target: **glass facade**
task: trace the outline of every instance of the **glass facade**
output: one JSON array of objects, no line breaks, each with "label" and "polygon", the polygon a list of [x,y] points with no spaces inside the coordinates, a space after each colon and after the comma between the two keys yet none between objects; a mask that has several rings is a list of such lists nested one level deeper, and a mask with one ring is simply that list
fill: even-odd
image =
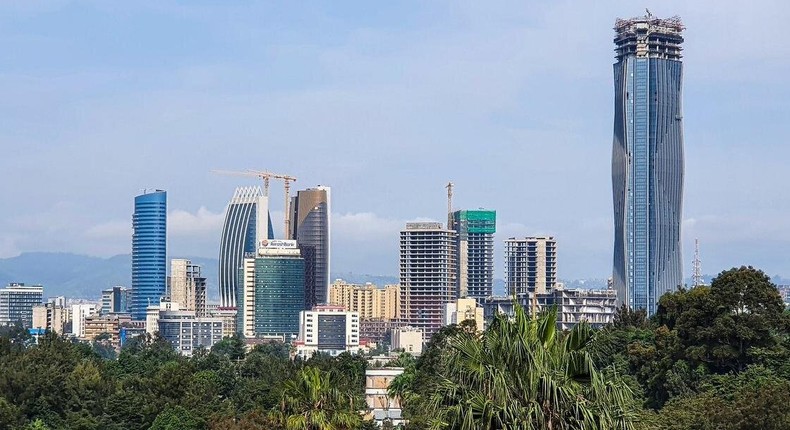
[{"label": "glass facade", "polygon": [[312,290],[316,293],[314,298],[308,298],[307,302],[323,304],[327,303],[330,278],[330,241],[331,237],[330,218],[331,211],[330,200],[330,187],[317,187],[298,191],[297,196],[292,199],[291,206],[291,212],[290,238],[297,241],[300,246],[310,246],[314,248],[315,286],[309,286],[307,290]]},{"label": "glass facade", "polygon": [[132,296],[131,311],[133,320],[146,320],[146,306],[151,305],[157,305],[166,291],[166,238],[167,200],[165,191],[157,190],[135,197],[134,205],[132,253]]},{"label": "glass facade", "polygon": [[457,271],[457,296],[482,299],[493,294],[494,261],[494,234],[496,230],[496,210],[461,210],[453,212],[451,217],[452,223],[451,229],[456,231]]},{"label": "glass facade", "polygon": [[33,317],[33,307],[42,304],[43,296],[43,286],[26,286],[23,284],[14,283],[0,290],[0,325],[21,324],[22,327],[27,328],[32,327]]},{"label": "glass facade", "polygon": [[299,314],[304,308],[304,289],[305,261],[302,257],[273,256],[255,258],[254,323],[254,331],[256,336],[283,336],[286,342],[299,333]]},{"label": "glass facade", "polygon": [[647,17],[618,21],[615,28],[617,61],[614,65],[615,105],[612,174],[615,231],[613,281],[620,302],[634,308],[646,309],[651,316],[661,295],[682,285],[682,262],[680,242],[684,169],[682,113],[682,64],[680,51],[682,25],[677,18],[666,20]]},{"label": "glass facade", "polygon": [[[239,272],[245,253],[252,253],[256,251],[256,242],[263,239],[270,239],[274,237],[270,216],[268,212],[268,199],[262,195],[261,189],[257,187],[237,188],[227,210],[220,243],[219,267],[219,279],[218,279],[221,307],[236,307],[237,292],[241,284]],[[263,225],[265,231],[259,234],[258,225]],[[265,217],[265,224],[259,223],[259,217]]]}]

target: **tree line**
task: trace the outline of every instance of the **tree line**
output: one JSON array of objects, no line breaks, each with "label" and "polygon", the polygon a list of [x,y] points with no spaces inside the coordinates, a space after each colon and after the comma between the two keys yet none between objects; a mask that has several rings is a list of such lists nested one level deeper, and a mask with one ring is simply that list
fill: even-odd
[{"label": "tree line", "polygon": [[[533,317],[517,306],[514,316],[497,315],[482,333],[471,321],[443,328],[431,340],[417,360],[402,354],[394,364],[406,370],[392,382],[390,393],[401,397],[409,429],[552,429],[790,429],[790,317],[775,286],[763,272],[748,266],[721,272],[709,285],[664,294],[654,316],[620,307],[612,324],[597,331],[582,323],[566,333],[556,329],[556,310]],[[99,341],[89,345],[47,334],[34,346],[23,331],[6,330],[0,337],[0,429],[232,429],[343,430],[375,428],[372,422],[363,420],[366,358],[344,354],[334,358],[320,354],[306,361],[289,359],[288,345],[274,343],[259,345],[247,353],[242,338],[227,338],[209,351],[197,351],[191,359],[179,356],[165,340],[147,337],[132,339],[115,358]]]}]

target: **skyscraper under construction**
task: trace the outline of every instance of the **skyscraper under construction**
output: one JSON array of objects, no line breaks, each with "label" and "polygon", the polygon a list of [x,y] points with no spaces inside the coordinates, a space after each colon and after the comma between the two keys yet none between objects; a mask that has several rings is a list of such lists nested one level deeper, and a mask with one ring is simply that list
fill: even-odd
[{"label": "skyscraper under construction", "polygon": [[681,231],[684,167],[684,153],[682,115],[682,33],[684,26],[678,17],[659,19],[649,14],[644,17],[615,21],[615,56],[614,73],[615,105],[612,174],[615,236],[614,245],[613,283],[618,295],[618,301],[634,308],[643,308],[652,316],[660,296],[682,284]]}]

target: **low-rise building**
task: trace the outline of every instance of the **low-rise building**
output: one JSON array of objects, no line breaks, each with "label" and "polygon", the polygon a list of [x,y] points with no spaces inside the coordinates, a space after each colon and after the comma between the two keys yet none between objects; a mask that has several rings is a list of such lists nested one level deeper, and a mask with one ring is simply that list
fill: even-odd
[{"label": "low-rise building", "polygon": [[416,328],[409,326],[394,328],[391,333],[391,346],[392,350],[402,350],[415,356],[421,355],[423,347],[423,330],[419,328]]},{"label": "low-rise building", "polygon": [[515,302],[524,308],[527,313],[540,312],[552,306],[557,306],[557,327],[562,330],[569,330],[581,321],[585,321],[595,328],[599,328],[613,321],[616,308],[616,291],[610,289],[604,290],[566,289],[560,286],[548,293],[529,293],[516,296],[498,296],[486,298],[483,305],[486,320],[490,321],[496,313],[503,313],[507,315],[513,315]]},{"label": "low-rise building", "polygon": [[47,331],[58,334],[64,334],[67,326],[70,320],[69,309],[59,304],[48,303],[33,306],[33,315],[32,328],[40,331]]},{"label": "low-rise building", "polygon": [[153,335],[155,333],[159,330],[158,320],[162,312],[169,311],[178,311],[182,310],[181,306],[178,302],[164,301],[160,301],[159,305],[151,305],[146,308],[146,314],[145,327],[146,333]]},{"label": "low-rise building", "polygon": [[202,318],[196,317],[196,311],[173,311],[165,310],[159,312],[157,323],[160,336],[170,342],[176,351],[185,356],[191,356],[195,350],[201,347],[209,349],[223,339],[223,320],[219,318]]},{"label": "low-rise building", "polygon": [[233,307],[209,307],[208,314],[209,318],[220,318],[223,322],[223,337],[231,337],[237,333],[237,308]]},{"label": "low-rise building", "polygon": [[380,344],[389,342],[391,337],[391,333],[393,329],[403,326],[404,324],[397,320],[381,319],[360,319],[360,339],[367,339]]},{"label": "low-rise building", "polygon": [[359,313],[347,311],[341,306],[321,305],[315,307],[310,311],[301,311],[299,318],[299,336],[296,342],[297,355],[303,358],[308,358],[318,352],[335,356],[345,352],[356,354],[359,349]]},{"label": "low-rise building", "polygon": [[81,338],[87,341],[93,341],[101,337],[106,337],[106,341],[116,348],[121,347],[121,327],[131,323],[131,314],[113,314],[99,317],[98,313],[85,318],[83,324],[84,330],[84,334]]},{"label": "low-rise building", "polygon": [[389,386],[396,377],[404,372],[404,369],[399,367],[390,368],[368,369],[366,372],[366,381],[365,394],[367,409],[367,414],[366,418],[374,420],[380,427],[385,421],[389,421],[395,426],[405,424],[402,415],[402,411],[400,399],[396,396],[389,396]]},{"label": "low-rise building", "polygon": [[97,305],[92,303],[83,303],[81,304],[76,304],[72,305],[71,315],[72,319],[72,335],[78,337],[86,337],[84,321],[89,317],[97,315],[98,311]]},{"label": "low-rise building", "polygon": [[445,304],[443,315],[444,325],[460,324],[465,321],[470,320],[475,322],[478,331],[484,330],[484,311],[482,306],[479,306],[476,300],[472,298],[462,298]]}]

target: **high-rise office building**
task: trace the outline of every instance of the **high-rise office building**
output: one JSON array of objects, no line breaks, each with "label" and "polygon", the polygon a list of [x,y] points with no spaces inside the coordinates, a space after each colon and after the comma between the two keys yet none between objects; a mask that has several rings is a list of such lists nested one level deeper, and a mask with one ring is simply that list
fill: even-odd
[{"label": "high-rise office building", "polygon": [[20,324],[25,328],[31,328],[33,321],[33,307],[42,303],[43,299],[43,287],[39,285],[28,286],[23,283],[12,283],[0,290],[0,325]]},{"label": "high-rise office building", "polygon": [[505,267],[506,287],[508,295],[525,295],[531,292],[541,293],[552,292],[557,282],[557,243],[553,237],[528,237],[521,239],[512,238],[505,240]]},{"label": "high-rise office building", "polygon": [[250,254],[243,260],[242,285],[238,292],[237,302],[237,328],[245,337],[279,338],[288,341],[296,337],[299,329],[299,314],[304,308],[304,260],[300,255],[300,251],[295,241],[289,240],[266,240],[255,254]]},{"label": "high-rise office building", "polygon": [[[315,299],[311,302],[323,304],[327,303],[330,278],[331,240],[331,195],[329,187],[320,186],[298,191],[297,196],[292,199],[290,206],[291,213],[289,238],[295,240],[300,244],[315,247]],[[314,286],[307,286],[308,291]]]},{"label": "high-rise office building", "polygon": [[684,27],[679,18],[660,19],[650,16],[615,21],[616,62],[614,68],[615,107],[612,170],[614,221],[614,247],[613,282],[619,301],[633,308],[645,308],[649,316],[654,314],[659,297],[682,284],[681,229],[684,168],[684,154],[682,114],[682,33]]},{"label": "high-rise office building", "polygon": [[166,191],[156,190],[135,197],[134,204],[132,250],[132,302],[131,307],[132,319],[140,321],[145,319],[146,309],[149,304],[157,304],[166,292],[166,244],[167,198]]},{"label": "high-rise office building", "polygon": [[201,267],[192,263],[190,260],[182,259],[171,259],[171,270],[169,280],[169,293],[170,301],[179,303],[181,309],[194,312],[198,318],[207,316],[206,278],[201,276]]},{"label": "high-rise office building", "polygon": [[323,353],[334,357],[345,352],[356,354],[360,348],[359,327],[360,317],[358,312],[349,311],[341,306],[322,305],[309,310],[301,311],[299,315],[299,335],[296,344],[297,356],[307,360],[316,353]]},{"label": "high-rise office building", "polygon": [[400,274],[401,296],[401,321],[413,327],[423,329],[426,342],[443,324],[442,315],[445,304],[456,299],[456,250],[455,231],[442,228],[442,223],[427,222],[425,223],[407,223],[405,230],[400,231]]},{"label": "high-rise office building", "polygon": [[273,239],[274,235],[268,208],[268,197],[264,196],[259,187],[244,187],[236,189],[227,209],[221,239],[219,261],[219,277],[218,281],[220,296],[220,306],[227,308],[236,307],[237,290],[241,287],[240,271],[245,253],[254,253],[258,244],[264,240]]},{"label": "high-rise office building", "polygon": [[452,225],[448,228],[456,231],[457,267],[457,297],[467,297],[479,299],[492,295],[493,291],[494,263],[494,235],[496,228],[496,212],[492,210],[458,210],[451,214]]}]

